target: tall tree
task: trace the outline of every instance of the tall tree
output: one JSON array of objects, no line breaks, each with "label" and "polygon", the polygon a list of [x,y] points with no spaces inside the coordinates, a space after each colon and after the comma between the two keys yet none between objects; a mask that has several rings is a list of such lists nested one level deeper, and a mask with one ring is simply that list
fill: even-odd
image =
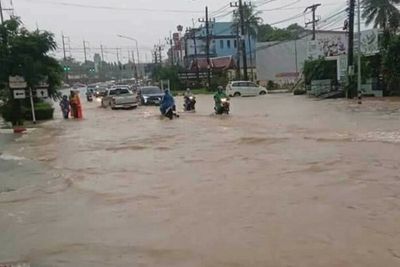
[{"label": "tall tree", "polygon": [[395,5],[400,4],[400,0],[362,0],[362,7],[363,11],[362,16],[366,21],[367,26],[373,23],[375,28],[379,28],[385,31],[390,33],[395,31],[399,28],[400,24],[400,13]]},{"label": "tall tree", "polygon": [[62,69],[57,60],[47,54],[54,51],[57,47],[54,37],[50,32],[37,30],[32,32],[21,26],[20,19],[14,18],[0,25],[1,38],[0,43],[0,97],[5,98],[7,109],[12,116],[10,119],[15,124],[21,123],[23,115],[22,112],[22,105],[21,101],[15,101],[11,96],[11,92],[7,90],[8,85],[9,76],[22,76],[26,80],[28,87],[33,89],[46,80],[49,85],[49,94],[54,97],[56,96],[56,88],[61,84]]},{"label": "tall tree", "polygon": [[18,75],[24,77],[29,87],[35,87],[46,78],[48,79],[50,95],[56,95],[55,89],[61,82],[62,69],[57,60],[47,54],[56,50],[57,46],[52,33],[45,31],[38,31],[31,32],[21,26],[21,22],[17,19],[11,19],[0,25],[0,31],[5,32],[6,38],[0,45],[0,91],[8,82],[8,77]]},{"label": "tall tree", "polygon": [[[250,61],[251,69],[251,79],[254,80],[253,66],[254,60],[254,51],[252,51],[252,45],[253,47],[252,39],[255,39],[257,35],[259,26],[261,25],[263,21],[261,17],[260,18],[261,11],[255,10],[254,6],[248,5],[243,5],[243,22],[245,26],[245,31],[242,35],[247,35],[247,39],[249,50]],[[237,9],[233,14],[233,32],[237,32],[240,27],[237,27],[241,21],[240,13]]]},{"label": "tall tree", "polygon": [[[261,17],[260,18],[261,11],[257,11],[254,7],[255,6],[245,5],[243,8],[245,28],[245,34],[247,34],[253,37],[257,35],[257,31],[260,24],[261,25],[263,21]],[[233,14],[233,18],[232,20],[234,24],[234,29],[236,32],[236,25],[240,23],[240,14],[239,10],[236,10]]]}]

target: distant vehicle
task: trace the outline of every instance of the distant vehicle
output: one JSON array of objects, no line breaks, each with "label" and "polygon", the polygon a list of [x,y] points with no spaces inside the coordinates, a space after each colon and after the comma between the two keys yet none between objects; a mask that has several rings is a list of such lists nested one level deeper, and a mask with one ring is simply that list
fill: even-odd
[{"label": "distant vehicle", "polygon": [[228,84],[226,88],[226,93],[230,96],[249,96],[266,95],[268,92],[266,88],[259,86],[252,82],[244,81],[233,81]]},{"label": "distant vehicle", "polygon": [[105,96],[107,92],[107,88],[105,87],[98,87],[98,85],[94,91],[94,96],[97,98],[103,97]]},{"label": "distant vehicle", "polygon": [[113,87],[113,88],[106,90],[105,96],[103,97],[101,102],[101,106],[107,108],[107,107],[111,107],[112,109],[125,108],[137,108],[138,104],[138,100],[136,95],[131,92],[127,87]]},{"label": "distant vehicle", "polygon": [[76,83],[73,85],[73,89],[78,89],[88,87],[84,84],[80,83]]},{"label": "distant vehicle", "polygon": [[159,105],[164,95],[164,93],[159,87],[155,86],[147,86],[139,88],[138,93],[142,105]]}]

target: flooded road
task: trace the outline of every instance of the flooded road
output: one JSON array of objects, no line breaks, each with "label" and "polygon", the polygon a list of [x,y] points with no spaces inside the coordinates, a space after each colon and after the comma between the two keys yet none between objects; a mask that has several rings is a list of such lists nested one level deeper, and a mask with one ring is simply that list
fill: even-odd
[{"label": "flooded road", "polygon": [[269,95],[264,97],[232,99],[232,115],[223,117],[212,116],[212,97],[199,95],[197,113],[181,114],[181,118],[173,121],[161,119],[156,107],[141,107],[136,110],[113,110],[97,108],[98,103],[85,104],[83,121],[63,121],[60,117],[29,134],[9,143],[0,156],[0,181],[8,186],[0,193],[0,262],[25,261],[35,267],[66,266],[123,266],[210,267],[285,266],[306,267],[355,266],[359,267],[400,266],[400,100],[366,100],[362,106],[343,100],[317,101],[301,96]]}]

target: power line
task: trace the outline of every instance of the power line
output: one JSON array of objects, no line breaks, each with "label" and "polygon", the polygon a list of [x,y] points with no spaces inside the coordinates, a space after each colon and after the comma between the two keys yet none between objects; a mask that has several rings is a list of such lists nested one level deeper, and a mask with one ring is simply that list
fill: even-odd
[{"label": "power line", "polygon": [[155,12],[161,13],[159,12],[166,13],[191,13],[195,14],[202,13],[202,11],[189,10],[167,9],[162,9],[140,8],[132,8],[124,7],[108,6],[92,5],[84,4],[80,4],[64,2],[54,2],[46,0],[26,0],[24,1],[39,3],[43,3],[60,6],[73,7],[91,9],[113,10],[116,11],[127,11],[146,12],[156,13]]},{"label": "power line", "polygon": [[[296,7],[292,7],[282,8],[282,7],[267,9],[261,9],[258,11],[266,12],[280,10],[295,10],[304,9],[308,6],[294,6]],[[325,6],[330,6],[341,5],[341,3],[333,3],[329,4],[322,4]]]}]

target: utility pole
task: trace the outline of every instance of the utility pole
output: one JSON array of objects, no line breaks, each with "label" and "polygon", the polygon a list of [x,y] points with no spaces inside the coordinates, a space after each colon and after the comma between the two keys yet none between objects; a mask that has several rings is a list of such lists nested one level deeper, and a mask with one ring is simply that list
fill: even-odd
[{"label": "utility pole", "polygon": [[158,47],[159,55],[159,59],[161,66],[162,64],[162,50],[161,46]]},{"label": "utility pole", "polygon": [[65,78],[67,83],[69,82],[68,67],[66,64],[67,64],[66,50],[65,47],[65,38],[66,38],[63,34],[62,32],[62,42],[63,50],[64,62],[64,66]]},{"label": "utility pole", "polygon": [[353,82],[354,68],[354,20],[355,4],[355,0],[349,0],[349,20],[348,27],[349,31],[348,36],[348,83],[349,81],[347,92],[347,97],[349,98],[353,98],[354,94],[354,86]]},{"label": "utility pole", "polygon": [[103,45],[100,45],[101,55],[101,60],[103,63],[104,59],[104,52]]},{"label": "utility pole", "polygon": [[239,80],[241,79],[241,68],[240,64],[241,50],[241,46],[240,37],[239,32],[240,34],[239,24],[237,24],[236,27],[236,33],[237,51],[237,70],[236,79]]},{"label": "utility pole", "polygon": [[361,67],[362,69],[361,62],[361,13],[360,0],[357,1],[358,9],[357,15],[358,19],[358,73],[357,92],[358,100],[358,104],[362,104],[362,99],[361,82]]},{"label": "utility pole", "polygon": [[312,21],[307,22],[306,25],[307,27],[310,24],[312,24],[312,40],[315,40],[316,38],[316,23],[319,22],[319,19],[316,19],[316,14],[315,14],[318,7],[322,5],[319,3],[320,4],[315,4],[307,7],[304,12],[305,13],[309,10],[311,10],[312,14]]},{"label": "utility pole", "polygon": [[210,50],[210,42],[209,25],[210,19],[209,21],[208,6],[206,6],[205,9],[205,20],[203,19],[199,19],[199,22],[205,22],[206,30],[206,50],[207,68],[207,88],[210,88],[211,84],[211,69]]},{"label": "utility pole", "polygon": [[135,58],[134,51],[131,51],[132,55],[132,58],[134,66],[134,75],[137,82],[138,79],[138,73],[137,66],[135,62]]},{"label": "utility pole", "polygon": [[0,1],[0,14],[1,24],[5,23],[4,22],[3,10],[1,2],[1,0]]},{"label": "utility pole", "polygon": [[174,64],[174,51],[173,40],[171,31],[170,30],[170,34],[169,38],[165,39],[169,42],[170,48],[170,52],[171,66],[175,65]]},{"label": "utility pole", "polygon": [[155,64],[158,64],[158,61],[157,52],[158,51],[154,50],[154,60]]},{"label": "utility pole", "polygon": [[198,84],[200,84],[199,66],[198,61],[198,57],[196,35],[196,29],[191,29],[191,36],[193,40],[194,48],[194,53],[196,65],[196,76]]},{"label": "utility pole", "polygon": [[247,7],[248,3],[244,2],[241,0],[239,0],[239,3],[236,2],[234,3],[231,2],[230,5],[232,7],[236,7],[239,9],[240,21],[241,40],[240,40],[242,52],[243,68],[243,74],[244,80],[248,81],[248,73],[247,68],[248,70],[247,61],[246,45],[245,34],[245,27],[246,29],[244,14],[244,8]]},{"label": "utility pole", "polygon": [[84,39],[83,41],[84,55],[85,63],[87,63],[87,57],[86,46],[86,42]]}]

